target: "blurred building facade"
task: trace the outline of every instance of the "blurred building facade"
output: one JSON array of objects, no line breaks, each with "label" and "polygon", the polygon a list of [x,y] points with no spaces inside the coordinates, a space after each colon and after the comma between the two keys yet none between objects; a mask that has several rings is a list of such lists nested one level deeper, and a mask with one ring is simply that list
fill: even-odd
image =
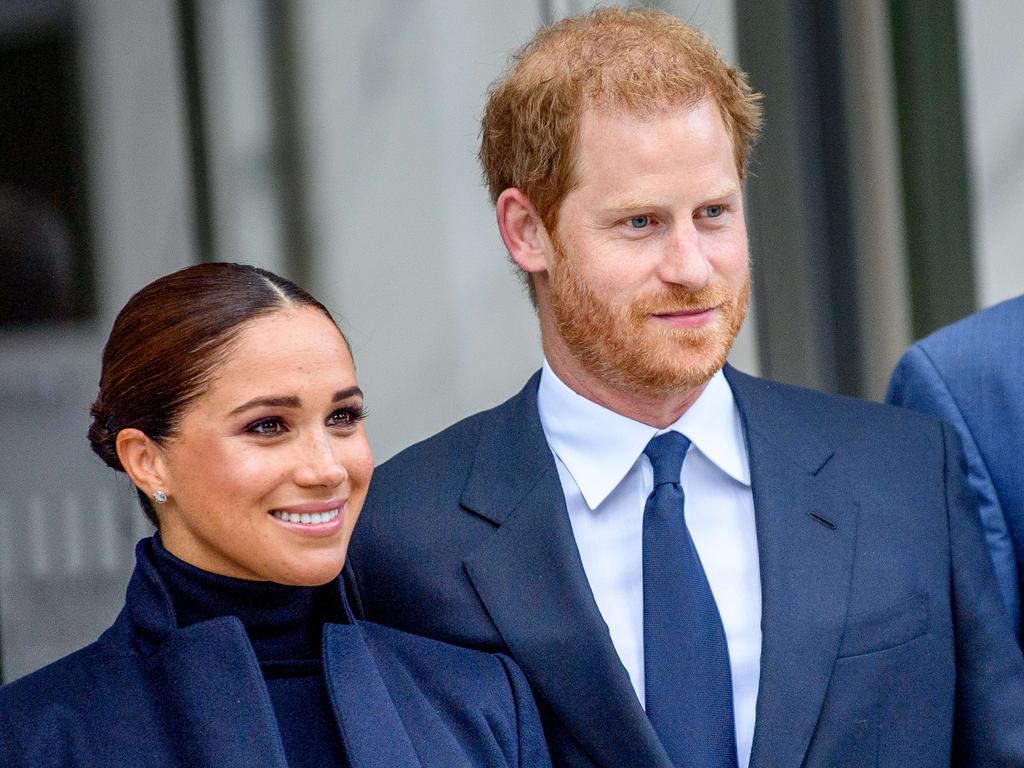
[{"label": "blurred building facade", "polygon": [[[300,281],[339,315],[350,339],[371,416],[368,427],[377,460],[515,392],[542,360],[535,319],[504,252],[475,160],[478,122],[488,85],[536,26],[592,6],[584,0],[384,0],[372,3],[308,0],[8,0],[0,8],[0,579],[0,675],[10,680],[93,639],[115,617],[131,565],[133,542],[148,531],[127,484],[90,455],[85,437],[103,340],[118,309],[135,290],[161,274],[204,259],[253,262]],[[1024,238],[1024,165],[1014,156],[1024,124],[1024,87],[1005,74],[1024,71],[1024,55],[1012,32],[1024,24],[1024,7],[1011,0],[853,0],[663,1],[655,4],[704,29],[765,95],[767,123],[747,185],[755,303],[732,359],[742,369],[817,388],[879,399],[893,364],[910,340],[973,310],[1024,291],[1024,263],[1014,249]]]}]

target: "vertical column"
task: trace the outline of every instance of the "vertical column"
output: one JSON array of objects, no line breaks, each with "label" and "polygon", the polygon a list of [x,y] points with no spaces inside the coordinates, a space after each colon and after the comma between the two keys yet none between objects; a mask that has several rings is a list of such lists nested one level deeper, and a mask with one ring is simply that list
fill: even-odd
[{"label": "vertical column", "polygon": [[1024,47],[1020,43],[1020,31],[1024,26],[1024,4],[993,0],[958,0],[966,129],[970,180],[973,199],[972,214],[975,296],[978,306],[986,306],[1024,293],[1024,260],[1021,256],[1021,245],[1024,240],[1024,217],[1020,213],[1024,198],[1024,165],[1019,159],[1021,147],[1024,143],[1024,88],[1018,75],[1024,70]]},{"label": "vertical column", "polygon": [[738,23],[741,61],[764,96],[766,127],[754,157],[748,189],[748,221],[750,225],[755,283],[759,290],[761,361],[769,377],[830,391],[858,394],[861,388],[857,287],[853,270],[856,247],[850,213],[845,105],[841,86],[842,64],[837,13],[831,4],[776,0],[739,6]]},{"label": "vertical column", "polygon": [[974,283],[971,259],[972,239],[966,151],[960,85],[959,50],[956,0],[890,0],[904,188],[905,227],[913,313],[913,333],[917,338],[974,310]]},{"label": "vertical column", "polygon": [[183,1],[193,60],[188,62],[193,126],[192,155],[203,175],[196,185],[207,184],[200,198],[196,214],[208,239],[206,258],[251,263],[296,278],[293,262],[303,261],[301,240],[285,225],[288,201],[300,196],[292,189],[302,182],[282,160],[285,137],[281,128],[290,119],[289,103],[290,87],[288,51],[281,38],[287,38],[287,20],[291,4],[230,0]]},{"label": "vertical column", "polygon": [[910,301],[906,259],[902,183],[889,21],[885,6],[874,0],[854,0],[839,5],[843,52],[843,90],[847,103],[851,214],[857,249],[854,265],[859,305],[859,331],[862,341],[862,395],[883,400],[891,372],[910,341]]},{"label": "vertical column", "polygon": [[97,270],[97,303],[103,328],[133,292],[157,276],[193,262],[195,250],[177,19],[173,0],[152,0],[142,4],[120,0],[92,0],[75,4],[82,75],[81,87]]}]

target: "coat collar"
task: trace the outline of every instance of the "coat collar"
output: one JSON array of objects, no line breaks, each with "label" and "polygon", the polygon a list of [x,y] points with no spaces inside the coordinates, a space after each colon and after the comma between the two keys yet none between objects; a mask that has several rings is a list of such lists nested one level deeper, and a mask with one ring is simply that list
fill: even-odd
[{"label": "coat collar", "polygon": [[[462,506],[500,526],[463,564],[467,573],[512,654],[526,672],[534,689],[599,766],[666,766],[670,764],[633,691],[590,590],[575,543],[552,455],[545,439],[537,411],[537,373],[517,396],[489,414],[482,428],[473,466],[461,499]],[[808,747],[838,650],[845,613],[857,528],[857,508],[835,462],[836,443],[819,395],[750,377],[727,367],[725,372],[740,411],[750,459],[763,597],[761,676],[751,766],[799,766]]]},{"label": "coat collar", "polygon": [[[139,540],[135,550],[136,564],[128,585],[125,606],[115,625],[107,632],[129,641],[140,655],[145,657],[158,652],[166,641],[176,634],[188,630],[179,629],[171,595],[154,561],[154,537]],[[354,620],[340,576],[334,583],[342,609],[345,622],[351,624]],[[234,617],[227,616],[200,624],[204,626],[212,624],[219,626],[219,622],[236,623],[241,627],[241,622]]]},{"label": "coat collar", "polygon": [[[257,660],[240,619],[228,615],[178,629],[169,593],[151,559],[152,540],[145,539],[136,546],[136,567],[129,584],[125,608],[106,638],[130,643],[153,678],[161,709],[168,711],[180,764],[206,768],[265,766],[269,768],[288,768],[273,706]],[[323,652],[328,692],[351,767],[357,768],[420,768],[420,764],[358,623],[354,622],[339,581],[339,593],[349,624],[325,625]],[[373,728],[346,728],[346,724],[367,724],[367,713],[372,713]]]}]

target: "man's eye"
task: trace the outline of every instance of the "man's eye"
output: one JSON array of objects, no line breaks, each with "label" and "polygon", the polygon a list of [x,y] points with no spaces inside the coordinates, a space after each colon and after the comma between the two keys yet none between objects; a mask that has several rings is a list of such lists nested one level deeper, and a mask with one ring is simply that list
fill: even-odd
[{"label": "man's eye", "polygon": [[254,434],[263,435],[276,435],[284,432],[284,426],[282,421],[278,418],[266,418],[254,422],[246,427],[246,431]]},{"label": "man's eye", "polygon": [[720,204],[716,205],[711,205],[704,208],[704,216],[708,218],[716,218],[722,215],[725,211],[725,206]]},{"label": "man's eye", "polygon": [[650,225],[652,217],[644,215],[631,217],[627,220],[627,224],[630,228],[638,230],[643,229]]}]

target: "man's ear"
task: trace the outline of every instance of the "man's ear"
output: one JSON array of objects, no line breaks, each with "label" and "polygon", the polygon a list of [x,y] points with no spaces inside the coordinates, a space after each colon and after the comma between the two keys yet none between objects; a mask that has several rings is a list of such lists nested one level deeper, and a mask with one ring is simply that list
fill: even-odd
[{"label": "man's ear", "polygon": [[162,454],[158,445],[140,430],[133,428],[127,428],[119,431],[116,438],[115,446],[118,458],[134,485],[151,498],[158,489],[170,494],[169,480]]},{"label": "man's ear", "polygon": [[545,272],[549,267],[549,261],[552,250],[551,242],[542,220],[532,203],[520,189],[512,187],[504,190],[496,202],[496,214],[498,226],[505,245],[513,261],[527,273]]}]

